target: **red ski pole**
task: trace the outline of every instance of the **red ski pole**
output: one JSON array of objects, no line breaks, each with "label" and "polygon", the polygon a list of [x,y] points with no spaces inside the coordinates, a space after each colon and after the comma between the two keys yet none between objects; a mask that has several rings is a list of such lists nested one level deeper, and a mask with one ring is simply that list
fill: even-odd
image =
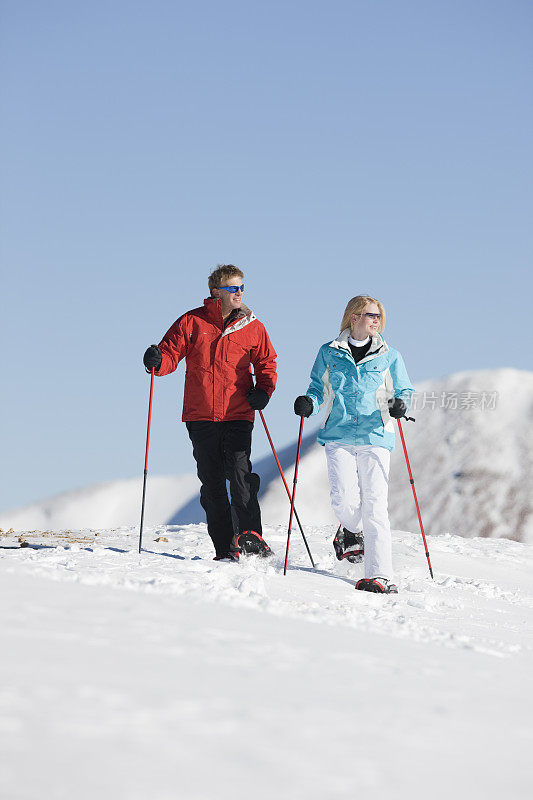
[{"label": "red ski pole", "polygon": [[397,420],[401,439],[405,456],[410,482],[415,502],[419,522],[427,559],[430,573],[433,580],[433,573],[426,539],[421,516],[419,505],[415,488],[414,481],[407,452],[403,431],[400,419],[398,418]]},{"label": "red ski pole", "polygon": [[[279,460],[264,417],[262,410],[260,410],[259,413],[269,442],[282,479],[290,502],[291,500],[291,494],[288,486]],[[313,567],[316,569],[316,567],[310,550],[301,524],[295,507],[294,509],[294,513],[299,527],[308,553]]]},{"label": "red ski pole", "polygon": [[293,485],[293,491],[291,499],[290,513],[288,531],[284,571],[284,575],[286,575],[291,531],[293,517],[298,470],[300,455],[301,444],[303,428],[304,418],[305,417],[301,416],[299,432],[297,452]]},{"label": "red ski pole", "polygon": [[155,371],[152,367],[151,372],[148,418],[145,457],[144,472],[143,485],[142,500],[140,528],[138,553],[141,554],[143,526],[145,502],[148,460],[150,433],[151,422],[152,404],[154,380]]}]

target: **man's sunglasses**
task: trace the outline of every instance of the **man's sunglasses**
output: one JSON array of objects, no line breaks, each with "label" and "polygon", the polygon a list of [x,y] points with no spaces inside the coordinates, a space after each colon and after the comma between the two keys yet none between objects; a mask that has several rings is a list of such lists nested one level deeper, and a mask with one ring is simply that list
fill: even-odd
[{"label": "man's sunglasses", "polygon": [[244,283],[239,286],[224,286],[218,287],[225,290],[230,293],[234,294],[238,291],[244,292],[245,287]]}]

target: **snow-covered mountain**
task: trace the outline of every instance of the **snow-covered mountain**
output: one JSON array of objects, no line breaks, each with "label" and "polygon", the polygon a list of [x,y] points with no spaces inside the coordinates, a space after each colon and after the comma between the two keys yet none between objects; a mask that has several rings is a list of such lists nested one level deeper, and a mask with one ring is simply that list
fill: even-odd
[{"label": "snow-covered mountain", "polygon": [[[458,373],[418,385],[410,415],[417,421],[402,423],[426,533],[453,533],[468,537],[502,537],[533,542],[533,372],[510,369]],[[301,460],[298,479],[296,503],[302,523],[322,525],[335,522],[329,506],[329,492],[323,448],[316,445],[308,450]],[[392,527],[413,531],[419,529],[414,502],[400,439],[399,434],[391,462],[389,502]],[[283,504],[285,492],[279,481],[268,486],[262,501],[263,515],[273,524],[289,520]],[[287,479],[292,481],[293,472],[289,469]]]},{"label": "snow-covered mountain", "polygon": [[[427,534],[451,532],[464,536],[504,537],[522,541],[533,541],[533,429],[530,423],[533,413],[533,372],[509,369],[460,373],[418,385],[411,414],[417,421],[404,423],[405,437]],[[0,527],[4,529],[119,527],[137,524],[140,510],[141,477],[69,492],[22,508],[0,513]],[[330,508],[324,449],[315,443],[316,426],[307,421],[297,487],[296,506],[303,525],[336,525]],[[194,474],[171,477],[149,477],[146,511],[146,524],[191,524],[205,519],[198,498],[199,482]],[[391,521],[394,528],[417,530],[418,524],[400,438],[392,458],[390,488]],[[254,463],[254,467],[261,476],[261,501],[264,520],[270,524],[288,523],[288,498],[273,459],[270,455]],[[296,443],[278,453],[291,488]],[[256,436],[262,435],[258,421]]]},{"label": "snow-covered mountain", "polygon": [[[533,541],[533,373],[509,369],[471,373],[460,373],[439,381],[432,381],[419,388],[426,393],[426,406],[415,412],[416,423],[405,425],[409,449],[413,454],[416,485],[428,529],[432,533],[454,532],[464,536],[505,537],[519,541]],[[416,529],[415,511],[406,480],[405,468],[400,469],[399,462],[404,458],[400,446],[395,455],[395,465],[390,492],[394,527]],[[444,395],[448,402],[457,401],[458,407],[443,407],[441,399]],[[432,391],[438,397],[434,408],[429,405]]]},{"label": "snow-covered mountain", "polygon": [[[11,527],[15,530],[47,529],[64,530],[75,528],[116,528],[139,524],[142,489],[142,477],[130,479],[102,483],[66,492],[38,502],[0,513],[0,528],[7,530]],[[148,478],[148,489],[145,519],[148,525],[160,523],[173,517],[181,507],[198,494],[199,481],[195,475],[155,476]]]}]

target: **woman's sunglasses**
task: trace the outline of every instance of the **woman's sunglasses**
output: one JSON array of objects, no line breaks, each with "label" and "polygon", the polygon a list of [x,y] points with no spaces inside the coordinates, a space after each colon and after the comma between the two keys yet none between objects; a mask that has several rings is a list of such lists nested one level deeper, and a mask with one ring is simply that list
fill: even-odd
[{"label": "woman's sunglasses", "polygon": [[365,317],[372,320],[379,321],[381,320],[381,314],[377,313],[366,312],[361,314],[355,315],[356,316]]}]

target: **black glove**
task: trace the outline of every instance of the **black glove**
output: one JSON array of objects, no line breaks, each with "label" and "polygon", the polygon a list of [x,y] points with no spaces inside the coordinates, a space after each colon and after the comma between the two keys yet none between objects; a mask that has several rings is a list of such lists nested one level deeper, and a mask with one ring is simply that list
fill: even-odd
[{"label": "black glove", "polygon": [[307,396],[300,396],[295,399],[294,405],[294,411],[296,415],[304,417],[308,417],[312,414],[313,410],[313,403],[311,399]]},{"label": "black glove", "polygon": [[270,398],[266,391],[259,387],[255,387],[250,390],[246,396],[246,399],[250,406],[254,411],[259,411],[264,409],[268,403]]},{"label": "black glove", "polygon": [[150,373],[153,367],[156,373],[161,366],[162,360],[162,355],[161,351],[157,345],[151,345],[145,352],[143,357],[143,361],[145,368]]},{"label": "black glove", "polygon": [[406,403],[400,398],[396,397],[388,400],[389,414],[392,417],[397,419],[404,416],[406,411]]}]

